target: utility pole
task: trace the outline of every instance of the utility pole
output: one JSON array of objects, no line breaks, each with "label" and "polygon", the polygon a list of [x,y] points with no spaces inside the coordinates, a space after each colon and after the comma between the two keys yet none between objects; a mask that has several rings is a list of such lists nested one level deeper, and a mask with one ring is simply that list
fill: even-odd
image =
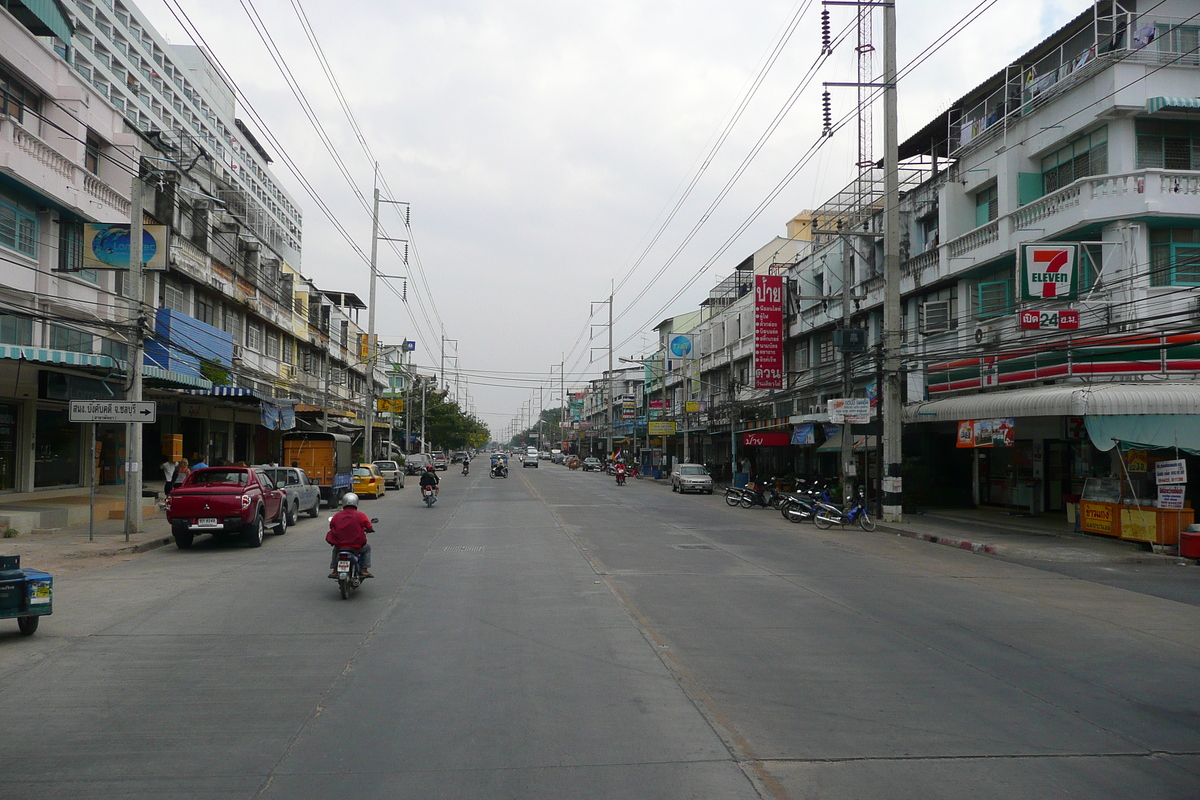
[{"label": "utility pole", "polygon": [[428,452],[427,447],[426,438],[426,382],[422,375],[421,386],[421,423],[420,428],[421,448],[420,452],[424,453]]},{"label": "utility pole", "polygon": [[884,4],[882,10],[884,21],[884,168],[885,174],[884,213],[884,264],[885,286],[884,315],[884,371],[882,432],[884,445],[883,519],[888,522],[902,522],[902,407],[900,377],[902,332],[899,247],[900,229],[899,199],[896,64],[896,13],[894,4]]},{"label": "utility pole", "polygon": [[412,382],[411,365],[411,351],[409,351],[407,368],[404,371],[404,431],[403,452],[406,456],[410,451],[410,432],[412,408],[411,403],[411,386]]},{"label": "utility pole", "polygon": [[373,194],[373,208],[369,295],[367,347],[368,399],[366,413],[366,431],[363,454],[365,462],[370,463],[374,461],[374,448],[373,444],[376,407],[375,376],[376,364],[375,328],[376,308],[378,232],[379,218],[380,192],[378,186],[378,165],[376,165],[376,183]]},{"label": "utility pole", "polygon": [[615,376],[613,372],[613,293],[610,289],[610,295],[607,302],[609,311],[608,332],[608,369],[609,377],[608,386],[609,390],[608,421],[608,437],[607,456],[612,456],[614,449],[614,430],[615,424],[613,408],[615,401]]},{"label": "utility pole", "polygon": [[[139,156],[135,165],[131,186],[129,261],[127,289],[131,301],[134,326],[130,363],[130,385],[127,393],[129,401],[141,401],[143,389],[144,313],[143,262],[143,183],[140,176],[141,162]],[[127,542],[133,533],[142,531],[141,505],[143,482],[143,430],[141,424],[129,423],[126,432],[126,495],[124,528]],[[94,482],[95,449],[88,456]]]},{"label": "utility pole", "polygon": [[445,380],[445,367],[446,353],[445,346],[447,342],[453,342],[457,351],[458,340],[448,338],[441,334],[441,350],[440,377],[439,381],[441,386],[448,390],[449,386]]},{"label": "utility pole", "polygon": [[[842,277],[842,329],[848,331],[851,320],[851,285],[853,278],[853,264],[848,252],[854,240],[848,237],[840,237]],[[853,456],[853,438],[849,421],[843,418],[841,446],[841,471],[842,500],[848,509],[852,495],[850,483],[854,473]],[[842,359],[843,381],[842,394],[843,398],[849,398],[852,390],[851,371],[851,353],[843,340]]]}]

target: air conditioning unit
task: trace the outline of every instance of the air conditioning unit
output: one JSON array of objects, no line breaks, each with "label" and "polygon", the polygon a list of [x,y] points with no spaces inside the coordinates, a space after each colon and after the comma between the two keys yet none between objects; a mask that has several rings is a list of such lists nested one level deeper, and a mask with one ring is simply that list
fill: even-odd
[{"label": "air conditioning unit", "polygon": [[927,335],[946,332],[951,330],[952,321],[950,300],[938,300],[936,301],[926,301],[919,306],[919,327],[920,333]]},{"label": "air conditioning unit", "polygon": [[976,344],[983,345],[994,345],[999,343],[1000,335],[999,325],[991,324],[977,326],[974,333],[974,337]]},{"label": "air conditioning unit", "polygon": [[281,376],[286,380],[294,380],[296,376],[296,366],[289,364],[281,364]]},{"label": "air conditioning unit", "polygon": [[244,363],[243,350],[242,346],[238,344],[233,344],[232,361],[235,365],[240,365]]}]

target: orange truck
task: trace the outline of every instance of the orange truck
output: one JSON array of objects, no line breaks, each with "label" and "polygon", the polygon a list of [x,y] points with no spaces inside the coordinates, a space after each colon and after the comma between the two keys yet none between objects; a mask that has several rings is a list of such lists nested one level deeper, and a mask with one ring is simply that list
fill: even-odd
[{"label": "orange truck", "polygon": [[285,434],[283,438],[283,466],[297,466],[304,470],[320,488],[322,499],[329,508],[336,508],[344,494],[352,489],[352,474],[351,439],[346,435],[321,432],[298,432]]}]

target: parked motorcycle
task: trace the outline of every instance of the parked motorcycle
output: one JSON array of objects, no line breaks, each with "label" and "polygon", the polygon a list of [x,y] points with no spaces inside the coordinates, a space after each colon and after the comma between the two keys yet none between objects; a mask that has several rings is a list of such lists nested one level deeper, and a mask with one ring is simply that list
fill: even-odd
[{"label": "parked motorcycle", "polygon": [[422,499],[428,507],[432,507],[436,501],[437,497],[433,486],[426,485],[421,487],[421,491]]},{"label": "parked motorcycle", "polygon": [[739,487],[731,486],[725,486],[725,502],[730,506],[735,507],[739,505],[742,499],[745,494],[745,490]]},{"label": "parked motorcycle", "polygon": [[[350,548],[338,548],[336,556],[336,577],[342,599],[348,599],[350,592],[362,585],[360,558],[358,550]],[[371,524],[379,522],[378,518],[371,518]]]},{"label": "parked motorcycle", "polygon": [[833,524],[844,525],[857,523],[865,531],[875,531],[876,524],[866,509],[859,491],[846,509],[842,509],[828,501],[828,494],[826,493],[823,500],[818,502],[813,520],[817,528],[829,529]]},{"label": "parked motorcycle", "polygon": [[[799,486],[797,490],[782,492],[783,500],[779,509],[783,517],[790,522],[797,523],[813,520],[816,512],[816,504],[820,487],[816,484]],[[805,480],[801,480],[800,484],[806,484]]]},{"label": "parked motorcycle", "polygon": [[756,506],[767,507],[780,510],[784,499],[783,494],[769,487],[771,485],[761,486],[751,484],[744,490],[740,502],[741,507],[748,509]]}]

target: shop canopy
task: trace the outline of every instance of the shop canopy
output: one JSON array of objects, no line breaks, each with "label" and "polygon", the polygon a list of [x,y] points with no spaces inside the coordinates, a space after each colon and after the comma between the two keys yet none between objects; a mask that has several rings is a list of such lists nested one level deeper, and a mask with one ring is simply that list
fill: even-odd
[{"label": "shop canopy", "polygon": [[1200,98],[1194,97],[1185,97],[1160,96],[1148,98],[1146,104],[1146,111],[1149,113],[1155,113],[1161,110],[1200,110]]},{"label": "shop canopy", "polygon": [[1200,455],[1200,415],[1178,414],[1148,414],[1144,415],[1124,415],[1090,416],[1085,419],[1086,428],[1093,443],[1099,450],[1106,451],[1118,445],[1125,449],[1143,449],[1176,448],[1194,455]]},{"label": "shop canopy", "polygon": [[[853,452],[863,452],[875,449],[877,445],[877,437],[873,435],[855,435],[853,445]],[[840,430],[816,449],[818,453],[840,452],[842,447],[842,441],[843,431]]]},{"label": "shop canopy", "polygon": [[296,428],[296,406],[299,401],[295,399],[264,397],[258,396],[253,389],[227,386],[213,386],[208,389],[190,389],[189,394],[229,398],[240,398],[258,402],[261,414],[261,425],[272,430],[290,430]]},{"label": "shop canopy", "polygon": [[906,423],[949,421],[1011,417],[1142,415],[1181,415],[1200,414],[1200,381],[1196,382],[1150,383],[1066,384],[1028,389],[988,392],[909,404],[903,411]]}]

